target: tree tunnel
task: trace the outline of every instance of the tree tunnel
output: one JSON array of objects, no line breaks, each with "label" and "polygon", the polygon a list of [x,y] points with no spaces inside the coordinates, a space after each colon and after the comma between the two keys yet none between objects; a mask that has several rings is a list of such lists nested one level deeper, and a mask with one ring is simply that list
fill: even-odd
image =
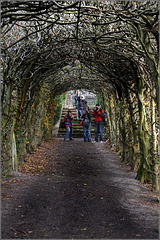
[{"label": "tree tunnel", "polygon": [[2,157],[2,174],[10,174],[13,167],[17,169],[19,164],[23,162],[27,153],[31,151],[45,139],[51,137],[54,123],[66,91],[80,89],[86,89],[99,95],[104,109],[107,115],[107,122],[105,128],[106,138],[116,150],[122,161],[130,164],[137,173],[137,177],[142,183],[151,182],[153,191],[158,191],[158,117],[159,97],[158,50],[159,41],[158,36],[158,1],[133,2],[119,1],[115,2],[109,1],[24,1],[3,1],[1,5],[2,11],[1,17],[2,31],[2,71],[1,92],[2,128],[1,135]]}]

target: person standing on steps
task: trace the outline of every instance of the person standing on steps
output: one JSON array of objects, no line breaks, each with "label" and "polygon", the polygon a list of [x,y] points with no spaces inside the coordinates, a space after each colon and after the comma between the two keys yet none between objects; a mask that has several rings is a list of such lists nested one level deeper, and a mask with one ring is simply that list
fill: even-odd
[{"label": "person standing on steps", "polygon": [[86,109],[87,103],[87,101],[86,101],[84,96],[82,95],[81,94],[80,101],[80,106],[79,110],[80,114],[80,121],[82,117],[82,116]]},{"label": "person standing on steps", "polygon": [[102,118],[104,114],[104,111],[99,104],[96,104],[96,107],[94,108],[93,115],[95,118],[95,141],[94,139],[93,143],[98,142],[98,137],[100,132],[100,142],[103,143],[103,123]]},{"label": "person standing on steps", "polygon": [[76,108],[76,110],[77,120],[81,119],[80,118],[80,114],[79,110],[80,106],[80,98],[81,94],[80,90],[77,90],[77,92],[75,96],[74,95],[73,106],[77,107]]},{"label": "person standing on steps", "polygon": [[67,113],[64,117],[65,125],[67,132],[64,138],[64,142],[66,139],[67,141],[69,137],[70,140],[73,140],[72,136],[73,134],[73,122],[74,118],[71,110],[69,109]]},{"label": "person standing on steps", "polygon": [[[88,142],[91,142],[91,131],[90,133],[91,127],[91,116],[89,111],[89,107],[87,105],[86,108],[83,114],[82,115],[83,124],[84,136],[84,142],[87,142],[87,137],[88,139]],[[88,134],[88,137],[87,136]]]}]

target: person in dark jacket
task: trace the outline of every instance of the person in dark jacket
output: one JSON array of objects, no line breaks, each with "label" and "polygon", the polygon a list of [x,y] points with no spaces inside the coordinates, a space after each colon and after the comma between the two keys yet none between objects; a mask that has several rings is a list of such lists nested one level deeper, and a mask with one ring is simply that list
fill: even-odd
[{"label": "person in dark jacket", "polygon": [[67,113],[64,117],[65,125],[67,132],[64,138],[64,141],[68,139],[68,137],[71,141],[72,140],[73,130],[73,122],[74,118],[71,110],[69,109]]},{"label": "person in dark jacket", "polygon": [[80,106],[80,98],[81,94],[80,90],[77,90],[77,92],[75,96],[74,97],[73,106],[77,107],[76,108],[77,121],[78,120],[80,120],[80,114],[79,110]]},{"label": "person in dark jacket", "polygon": [[87,105],[86,108],[83,114],[82,115],[83,124],[84,136],[84,142],[87,142],[87,138],[88,138],[88,142],[91,142],[91,131],[90,133],[91,127],[91,116],[89,111],[89,107]]},{"label": "person in dark jacket", "polygon": [[80,119],[82,119],[82,116],[86,109],[87,103],[87,101],[86,101],[84,96],[82,95],[81,94],[80,101],[80,106],[79,110],[80,114]]},{"label": "person in dark jacket", "polygon": [[96,106],[93,112],[93,116],[95,117],[95,141],[92,142],[98,142],[98,141],[99,131],[100,133],[100,142],[103,143],[103,125],[102,116],[104,115],[104,111],[100,106],[99,104],[96,104]]}]

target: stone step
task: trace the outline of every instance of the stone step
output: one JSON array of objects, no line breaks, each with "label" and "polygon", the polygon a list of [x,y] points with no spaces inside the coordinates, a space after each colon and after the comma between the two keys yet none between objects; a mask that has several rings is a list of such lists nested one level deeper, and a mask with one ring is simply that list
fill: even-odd
[{"label": "stone step", "polygon": [[[76,108],[72,106],[70,107],[63,107],[62,111],[63,110],[67,112],[70,108],[70,110],[75,110]],[[95,106],[96,105],[89,105],[90,111],[92,111]]]},{"label": "stone step", "polygon": [[[73,131],[73,136],[82,137],[83,137],[84,133],[83,131]],[[63,138],[66,134],[66,131],[62,132],[61,131],[57,133],[57,136],[62,136]],[[95,134],[95,132],[93,131],[91,131],[91,135],[94,136]]]},{"label": "stone step", "polygon": [[[75,114],[73,114],[74,120],[77,120],[77,115]],[[63,114],[61,114],[61,119],[63,119],[66,114],[61,113]],[[91,113],[91,118],[95,119],[94,118],[94,117]]]},{"label": "stone step", "polygon": [[[73,133],[72,137],[75,138],[83,138],[85,136],[82,134],[75,134]],[[61,137],[64,138],[66,136],[62,134],[58,134],[57,137]],[[91,134],[91,138],[94,138],[94,135]]]},{"label": "stone step", "polygon": [[[61,119],[63,119],[66,114],[61,113],[63,114],[61,114]],[[77,115],[75,114],[73,114],[74,119],[76,120],[77,119]],[[91,118],[94,118],[92,114],[91,113]]]},{"label": "stone step", "polygon": [[[84,131],[83,128],[83,126],[80,130],[80,128],[73,128],[73,131],[78,133],[79,132],[83,132]],[[60,128],[58,132],[60,133],[61,132],[66,132],[66,128]],[[92,127],[90,131],[92,132],[95,132],[95,129],[93,128]]]},{"label": "stone step", "polygon": [[[81,122],[81,120],[77,120],[77,118],[74,118],[73,123],[75,124],[76,123],[77,124]],[[62,118],[61,117],[60,122],[64,122],[64,118]],[[94,122],[94,118],[91,117],[91,122]]]},{"label": "stone step", "polygon": [[[66,111],[62,110],[63,115],[64,114],[67,114],[68,111]],[[73,108],[72,113],[75,113],[76,115],[76,109],[74,109]]]},{"label": "stone step", "polygon": [[[67,113],[67,111],[62,110],[62,115],[66,115]],[[76,109],[73,109],[72,112],[73,115],[76,115]],[[90,113],[91,115],[93,111],[90,111]]]},{"label": "stone step", "polygon": [[[73,123],[74,128],[78,128],[83,126],[80,126],[80,122],[73,122]],[[64,123],[64,121],[61,121],[59,127],[60,128],[62,128]],[[94,121],[91,121],[91,127],[94,127]]]},{"label": "stone step", "polygon": [[[79,135],[83,135],[83,131],[84,133],[83,128],[83,127],[79,128],[73,128],[73,134]],[[66,133],[66,129],[64,128],[60,128],[58,132],[58,135],[63,135],[63,137]],[[93,128],[92,127],[90,131],[92,135],[93,134],[95,133],[95,129]]]},{"label": "stone step", "polygon": [[[73,132],[73,137],[80,138],[81,138],[85,135],[82,133],[77,133]],[[58,132],[57,137],[65,137],[66,133],[67,132],[63,133],[59,133]],[[91,136],[94,137],[94,133],[91,132]]]},{"label": "stone step", "polygon": [[[84,136],[82,135],[76,135],[74,133],[72,137],[75,138],[82,138],[82,140]],[[66,136],[64,135],[57,135],[58,138],[64,138]]]}]

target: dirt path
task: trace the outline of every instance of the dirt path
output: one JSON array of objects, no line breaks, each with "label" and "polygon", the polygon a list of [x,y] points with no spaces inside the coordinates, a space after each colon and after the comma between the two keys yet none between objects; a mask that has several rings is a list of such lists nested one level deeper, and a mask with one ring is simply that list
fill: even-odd
[{"label": "dirt path", "polygon": [[[112,152],[106,144],[95,143],[85,143],[80,139],[76,139],[72,141],[55,140],[43,144],[33,155],[29,156],[24,168],[21,170],[25,173],[17,173],[14,178],[5,181],[2,185],[2,239],[10,239],[14,238],[21,239],[116,239],[159,239],[158,232],[158,207],[157,194],[155,194],[135,180],[135,173],[130,172],[128,168],[123,166],[113,151]],[[30,164],[33,159],[38,162],[36,166]]]}]

